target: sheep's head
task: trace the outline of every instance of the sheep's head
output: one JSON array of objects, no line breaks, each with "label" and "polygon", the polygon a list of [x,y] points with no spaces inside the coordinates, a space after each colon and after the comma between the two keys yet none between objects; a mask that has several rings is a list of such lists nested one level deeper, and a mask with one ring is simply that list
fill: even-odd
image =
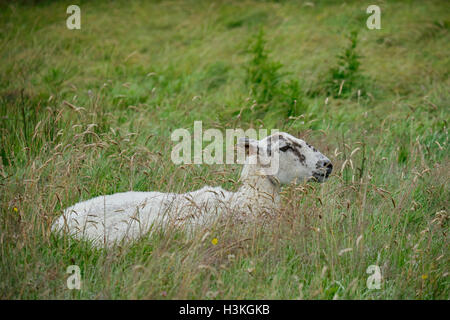
[{"label": "sheep's head", "polygon": [[282,184],[288,184],[294,182],[312,181],[323,182],[327,180],[332,171],[333,167],[330,160],[315,148],[304,141],[286,133],[282,132],[278,132],[261,140],[256,140],[242,137],[239,141],[239,145],[245,147],[249,155],[247,164],[253,164],[260,167],[263,172],[269,176],[274,176]]}]

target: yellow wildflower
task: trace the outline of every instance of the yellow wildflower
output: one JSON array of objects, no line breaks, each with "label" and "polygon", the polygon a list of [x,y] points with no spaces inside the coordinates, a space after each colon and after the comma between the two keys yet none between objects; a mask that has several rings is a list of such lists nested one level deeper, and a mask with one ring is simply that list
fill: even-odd
[{"label": "yellow wildflower", "polygon": [[218,239],[217,238],[213,238],[211,242],[213,245],[217,245],[218,241]]}]

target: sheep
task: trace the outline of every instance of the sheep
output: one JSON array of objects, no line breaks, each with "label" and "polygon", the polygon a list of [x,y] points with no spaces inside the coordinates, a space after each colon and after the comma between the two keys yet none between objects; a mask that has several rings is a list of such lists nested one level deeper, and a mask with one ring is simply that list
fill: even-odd
[{"label": "sheep", "polygon": [[[238,140],[238,146],[248,154],[242,169],[240,180],[242,184],[236,193],[217,187],[206,186],[199,190],[182,194],[154,192],[127,192],[97,197],[86,201],[80,202],[68,208],[64,212],[52,225],[52,232],[66,232],[75,238],[89,240],[95,245],[99,246],[103,245],[108,246],[121,241],[129,241],[137,239],[151,231],[155,227],[163,227],[167,225],[185,227],[192,231],[201,226],[207,226],[222,216],[230,213],[235,220],[246,221],[266,215],[274,215],[279,207],[281,186],[295,182],[312,181],[323,182],[327,180],[332,171],[331,161],[312,146],[303,141],[283,132],[279,132],[260,140],[242,138]],[[277,158],[277,165],[275,169],[268,166],[269,160]]]}]

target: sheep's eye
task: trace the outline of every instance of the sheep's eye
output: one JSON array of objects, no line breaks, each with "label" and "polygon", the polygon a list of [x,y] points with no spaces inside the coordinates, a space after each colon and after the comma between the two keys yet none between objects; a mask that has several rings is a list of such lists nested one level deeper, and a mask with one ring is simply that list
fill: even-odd
[{"label": "sheep's eye", "polygon": [[282,147],[281,146],[280,151],[285,152],[290,149],[291,149],[291,146],[287,145]]}]

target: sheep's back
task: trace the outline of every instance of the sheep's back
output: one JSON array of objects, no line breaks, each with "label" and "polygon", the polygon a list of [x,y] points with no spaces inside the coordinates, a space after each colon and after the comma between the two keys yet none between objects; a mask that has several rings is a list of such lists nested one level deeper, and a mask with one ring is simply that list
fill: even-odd
[{"label": "sheep's back", "polygon": [[55,232],[64,232],[76,238],[91,240],[97,245],[114,243],[115,241],[136,239],[149,232],[152,227],[163,224],[169,224],[179,226],[193,226],[204,225],[217,215],[231,196],[232,193],[218,187],[211,187],[207,186],[201,189],[183,194],[152,192],[127,192],[97,197],[76,204],[68,208],[64,212],[54,223],[51,229]]}]

